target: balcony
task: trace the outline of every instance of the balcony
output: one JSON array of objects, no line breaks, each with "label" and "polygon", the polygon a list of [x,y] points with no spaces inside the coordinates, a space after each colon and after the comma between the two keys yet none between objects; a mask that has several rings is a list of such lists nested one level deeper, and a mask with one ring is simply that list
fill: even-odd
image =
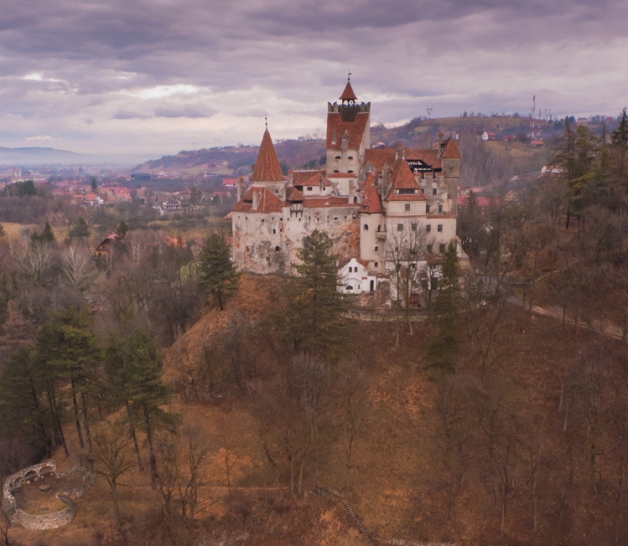
[{"label": "balcony", "polygon": [[377,231],[376,234],[376,239],[381,241],[385,241],[386,239],[387,232],[385,231]]}]

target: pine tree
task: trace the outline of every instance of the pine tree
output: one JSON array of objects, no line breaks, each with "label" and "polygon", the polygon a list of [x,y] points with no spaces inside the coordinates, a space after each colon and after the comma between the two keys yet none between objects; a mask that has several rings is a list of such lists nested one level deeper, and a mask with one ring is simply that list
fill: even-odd
[{"label": "pine tree", "polygon": [[212,298],[222,312],[226,300],[237,290],[240,274],[231,260],[231,251],[229,246],[219,234],[215,233],[207,238],[204,246],[200,254],[199,262],[201,282],[200,283],[201,289]]},{"label": "pine tree", "polygon": [[[51,411],[55,419],[60,440],[65,448],[65,443],[61,423],[64,398],[71,398],[71,404],[80,445],[84,448],[83,432],[84,430],[88,447],[92,448],[89,421],[89,399],[97,394],[98,387],[96,377],[97,368],[101,360],[101,353],[98,347],[97,338],[91,327],[91,317],[86,309],[70,309],[60,309],[49,323],[44,326],[37,336],[36,347],[36,361],[43,377],[47,377],[48,387],[48,394]],[[71,384],[69,389],[61,389],[62,383],[67,381]]]},{"label": "pine tree", "polygon": [[158,473],[155,451],[155,434],[161,429],[174,430],[177,420],[176,415],[161,408],[169,401],[169,392],[167,387],[162,381],[161,359],[152,339],[147,332],[137,331],[125,339],[111,339],[108,351],[108,369],[111,386],[118,389],[119,399],[126,407],[130,423],[132,436],[136,443],[135,428],[145,433],[149,452],[149,462],[151,477],[151,487],[156,488]]},{"label": "pine tree", "polygon": [[86,221],[81,217],[79,217],[77,224],[71,228],[68,234],[70,238],[86,238],[90,236],[89,228]]},{"label": "pine tree", "polygon": [[293,265],[298,275],[292,282],[288,290],[288,303],[286,332],[293,345],[294,349],[326,353],[332,357],[337,351],[341,342],[346,341],[347,328],[342,316],[349,306],[343,294],[338,291],[339,282],[336,258],[332,253],[332,243],[326,234],[315,230],[311,235],[305,238],[303,248],[297,252],[301,263]]},{"label": "pine tree", "polygon": [[7,360],[3,368],[0,384],[0,414],[2,414],[2,422],[17,429],[26,429],[32,432],[29,436],[37,449],[43,447],[48,457],[52,454],[52,442],[51,438],[52,416],[45,401],[46,383],[44,378],[40,376],[33,362],[33,356],[29,348],[23,347],[14,352]]}]

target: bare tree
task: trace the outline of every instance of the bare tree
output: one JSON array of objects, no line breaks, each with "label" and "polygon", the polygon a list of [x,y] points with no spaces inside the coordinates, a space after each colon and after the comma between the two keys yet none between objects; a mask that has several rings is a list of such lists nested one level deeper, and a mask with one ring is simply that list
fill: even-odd
[{"label": "bare tree", "polygon": [[118,528],[122,525],[119,506],[118,488],[120,484],[118,480],[134,466],[129,449],[130,445],[128,435],[124,427],[119,423],[109,424],[103,425],[103,430],[95,438],[96,447],[92,455],[95,461],[92,469],[98,474],[104,477],[109,485],[114,514],[115,523]]},{"label": "bare tree", "polygon": [[413,296],[417,297],[420,289],[420,275],[422,264],[426,260],[427,238],[425,231],[420,224],[407,221],[399,225],[403,228],[389,233],[385,247],[386,267],[393,279],[392,287],[396,305],[404,310],[410,333],[413,334],[410,312]]},{"label": "bare tree", "polygon": [[93,256],[90,250],[85,247],[74,247],[70,246],[61,254],[60,267],[63,280],[80,293],[83,293],[90,288],[98,276],[98,272],[95,266]]}]

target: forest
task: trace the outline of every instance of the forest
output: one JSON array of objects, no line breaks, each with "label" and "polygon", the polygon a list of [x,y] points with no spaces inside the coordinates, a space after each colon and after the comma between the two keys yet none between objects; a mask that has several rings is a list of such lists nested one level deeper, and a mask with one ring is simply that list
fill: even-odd
[{"label": "forest", "polygon": [[[109,216],[107,226],[121,235],[107,252],[96,258],[89,234],[99,217],[79,220],[76,212],[60,237],[65,211],[36,217],[39,227],[17,238],[0,231],[0,477],[52,455],[58,463],[79,460],[102,477],[82,500],[73,523],[55,531],[36,532],[1,524],[0,545],[159,544],[444,544],[546,545],[624,544],[628,539],[626,468],[628,452],[628,252],[628,117],[624,110],[617,130],[600,138],[583,126],[567,125],[554,153],[553,171],[530,181],[513,195],[497,184],[488,205],[481,207],[472,192],[458,211],[458,239],[469,261],[461,260],[452,244],[443,256],[438,287],[422,312],[362,312],[338,290],[336,258],[324,233],[307,237],[294,278],[249,276],[233,269],[225,236],[208,223],[202,244],[188,243],[125,217]],[[35,215],[44,196],[26,194],[0,197]]]}]

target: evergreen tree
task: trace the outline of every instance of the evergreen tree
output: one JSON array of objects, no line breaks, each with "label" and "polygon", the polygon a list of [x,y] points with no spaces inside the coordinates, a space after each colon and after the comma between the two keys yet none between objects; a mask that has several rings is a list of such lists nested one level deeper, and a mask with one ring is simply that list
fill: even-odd
[{"label": "evergreen tree", "polygon": [[449,244],[443,257],[442,272],[439,284],[440,290],[434,304],[434,317],[438,328],[438,332],[429,343],[426,356],[427,364],[426,368],[439,374],[445,373],[450,374],[455,373],[456,367],[456,361],[459,349],[459,340],[457,336],[456,319],[460,305],[460,291],[458,283],[458,262],[456,245],[452,240]]},{"label": "evergreen tree", "polygon": [[33,356],[29,348],[21,348],[14,352],[8,359],[4,365],[0,383],[0,413],[4,424],[16,429],[25,429],[31,432],[29,436],[37,449],[44,448],[47,457],[51,456],[52,441],[51,436],[52,416],[44,399],[46,388],[45,379],[41,377],[33,363]]},{"label": "evergreen tree", "polygon": [[[54,417],[62,444],[65,444],[61,423],[65,397],[70,399],[80,445],[84,448],[83,432],[84,430],[88,447],[92,448],[89,420],[89,399],[98,395],[97,369],[101,358],[96,336],[91,327],[91,317],[86,309],[60,309],[49,323],[44,326],[37,336],[35,357],[39,369],[48,382],[48,394],[51,411]],[[69,389],[62,388],[63,384],[69,381]]]},{"label": "evergreen tree", "polygon": [[156,488],[158,473],[155,451],[155,434],[161,429],[174,430],[177,420],[175,414],[168,412],[161,408],[169,401],[169,391],[162,381],[162,366],[158,351],[149,333],[137,331],[125,339],[112,339],[107,350],[108,366],[107,366],[111,387],[118,390],[119,399],[125,405],[129,419],[132,436],[137,448],[135,433],[136,428],[145,433],[149,454],[149,462],[151,477],[151,487]]},{"label": "evergreen tree", "polygon": [[44,244],[52,244],[56,242],[55,236],[48,222],[47,221],[42,232],[33,232],[31,235],[31,244],[37,244],[39,243]]},{"label": "evergreen tree", "polygon": [[96,178],[92,177],[91,182],[91,188],[93,193],[97,193],[98,191],[98,184]]},{"label": "evergreen tree", "polygon": [[124,220],[120,220],[120,222],[116,225],[115,230],[114,230],[117,235],[123,238],[124,238],[127,233],[128,233],[130,229],[128,225]]},{"label": "evergreen tree", "polygon": [[71,228],[68,234],[70,238],[86,238],[90,236],[89,228],[86,221],[81,217],[79,217],[77,224]]},{"label": "evergreen tree", "polygon": [[288,302],[286,331],[294,349],[326,353],[332,357],[337,351],[341,342],[346,342],[347,327],[342,315],[348,308],[347,299],[338,290],[339,282],[336,258],[332,253],[332,241],[322,232],[315,230],[311,235],[305,238],[303,248],[297,252],[301,263],[293,265],[298,275],[292,282],[288,290]]},{"label": "evergreen tree", "polygon": [[237,290],[240,274],[231,260],[231,250],[229,246],[219,234],[215,233],[207,238],[199,257],[200,277],[200,285],[202,290],[212,298],[222,311],[226,300]]}]

